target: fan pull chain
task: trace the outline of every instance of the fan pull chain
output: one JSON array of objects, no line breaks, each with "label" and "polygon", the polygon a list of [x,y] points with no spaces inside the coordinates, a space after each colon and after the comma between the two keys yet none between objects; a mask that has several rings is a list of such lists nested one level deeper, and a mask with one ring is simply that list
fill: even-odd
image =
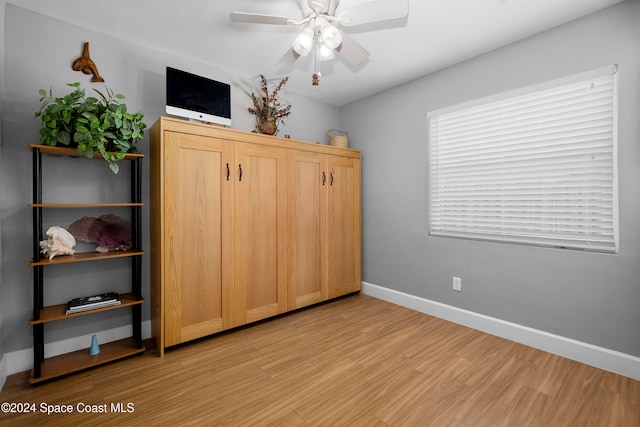
[{"label": "fan pull chain", "polygon": [[312,86],[318,86],[321,75],[319,71],[318,70],[318,48],[316,44],[314,47],[314,69],[315,71],[312,77]]}]

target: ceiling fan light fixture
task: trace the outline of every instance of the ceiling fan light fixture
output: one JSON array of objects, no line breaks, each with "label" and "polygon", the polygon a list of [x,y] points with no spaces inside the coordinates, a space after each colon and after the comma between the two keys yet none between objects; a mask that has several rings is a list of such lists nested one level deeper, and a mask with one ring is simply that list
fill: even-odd
[{"label": "ceiling fan light fixture", "polygon": [[327,61],[331,60],[335,58],[334,50],[327,46],[323,41],[319,39],[317,44],[316,45],[316,51],[317,59],[320,61]]},{"label": "ceiling fan light fixture", "polygon": [[339,29],[334,25],[330,23],[326,23],[321,27],[320,32],[324,44],[331,49],[336,49],[342,42],[342,35]]},{"label": "ceiling fan light fixture", "polygon": [[240,12],[231,12],[231,21],[236,22],[281,25],[301,28],[291,46],[277,63],[278,67],[290,66],[301,56],[307,56],[311,53],[315,69],[312,81],[314,86],[319,85],[320,75],[317,62],[335,59],[335,52],[339,53],[344,60],[354,66],[359,66],[367,61],[370,55],[365,49],[346,32],[341,31],[342,26],[359,26],[381,22],[386,22],[406,18],[409,10],[409,0],[359,0],[345,8],[339,8],[340,0],[296,0],[302,15],[302,19],[256,13]]},{"label": "ceiling fan light fixture", "polygon": [[307,56],[311,51],[313,47],[314,34],[312,28],[306,28],[301,32],[300,32],[294,41],[292,45],[293,50],[300,56]]}]

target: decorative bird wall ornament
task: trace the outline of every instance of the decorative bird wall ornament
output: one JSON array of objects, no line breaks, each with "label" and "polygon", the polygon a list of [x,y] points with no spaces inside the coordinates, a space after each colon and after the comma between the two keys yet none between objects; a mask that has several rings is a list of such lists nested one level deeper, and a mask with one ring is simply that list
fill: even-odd
[{"label": "decorative bird wall ornament", "polygon": [[104,80],[99,74],[97,67],[89,55],[89,43],[85,41],[82,56],[75,60],[72,65],[72,69],[75,71],[80,71],[86,74],[92,74],[93,76],[90,82],[104,82]]}]

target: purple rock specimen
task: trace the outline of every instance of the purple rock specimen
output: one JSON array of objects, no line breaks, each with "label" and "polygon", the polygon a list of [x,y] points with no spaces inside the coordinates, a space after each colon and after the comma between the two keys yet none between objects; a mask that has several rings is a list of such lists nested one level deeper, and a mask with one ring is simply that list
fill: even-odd
[{"label": "purple rock specimen", "polygon": [[130,249],[132,245],[131,234],[127,223],[121,218],[112,214],[106,214],[97,218],[84,216],[70,225],[69,232],[79,241],[89,242],[97,244],[96,251],[101,252],[124,250]]}]

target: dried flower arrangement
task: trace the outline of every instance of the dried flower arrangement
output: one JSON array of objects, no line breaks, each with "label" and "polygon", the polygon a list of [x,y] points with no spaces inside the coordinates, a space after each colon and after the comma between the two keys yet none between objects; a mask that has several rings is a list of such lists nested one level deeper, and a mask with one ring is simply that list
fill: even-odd
[{"label": "dried flower arrangement", "polygon": [[278,94],[288,81],[288,77],[283,78],[275,87],[271,92],[270,90],[269,83],[264,75],[260,75],[260,90],[258,94],[244,90],[252,98],[253,107],[248,108],[249,113],[256,115],[256,131],[265,134],[274,135],[277,133],[279,124],[284,122],[284,117],[290,116],[291,110],[291,104],[282,103],[278,98]]}]

